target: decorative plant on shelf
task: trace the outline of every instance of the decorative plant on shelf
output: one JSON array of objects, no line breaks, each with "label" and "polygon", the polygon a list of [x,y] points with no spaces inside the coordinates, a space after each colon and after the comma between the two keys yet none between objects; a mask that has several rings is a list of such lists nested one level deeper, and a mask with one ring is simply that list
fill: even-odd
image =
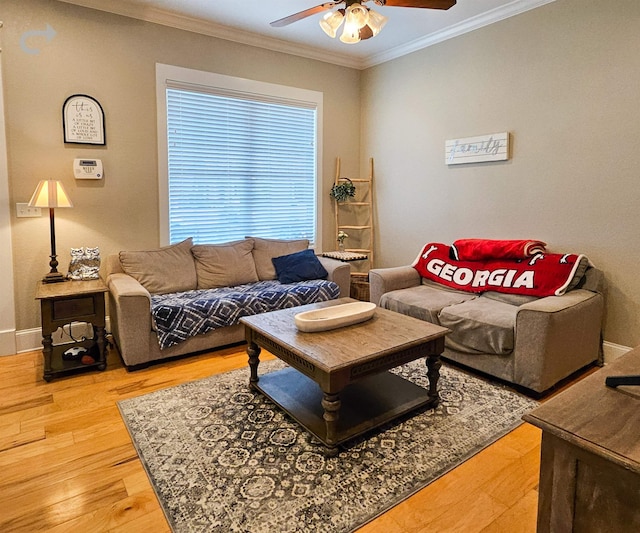
[{"label": "decorative plant on shelf", "polygon": [[340,182],[333,185],[330,192],[330,196],[339,202],[342,202],[348,200],[348,198],[355,196],[356,188],[352,182],[349,178],[340,178]]},{"label": "decorative plant on shelf", "polygon": [[339,244],[339,249],[340,251],[344,251],[344,240],[349,237],[347,233],[341,230],[340,230],[337,235],[337,241]]}]

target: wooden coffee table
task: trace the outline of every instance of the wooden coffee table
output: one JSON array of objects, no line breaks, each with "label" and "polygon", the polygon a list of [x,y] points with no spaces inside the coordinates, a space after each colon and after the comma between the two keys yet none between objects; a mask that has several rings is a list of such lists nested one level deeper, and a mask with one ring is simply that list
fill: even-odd
[{"label": "wooden coffee table", "polygon": [[[440,362],[440,355],[444,348],[444,337],[448,329],[377,307],[373,318],[363,323],[323,332],[305,333],[297,330],[293,316],[304,311],[356,301],[348,297],[337,300],[308,305],[246,317],[240,320],[245,326],[250,368],[250,386],[259,391],[291,416],[324,444],[329,455],[337,454],[339,444],[419,408],[434,408],[439,402],[438,385]],[[387,370],[425,356],[429,386],[425,389]],[[262,347],[291,366],[281,370],[258,376],[259,357]]]}]

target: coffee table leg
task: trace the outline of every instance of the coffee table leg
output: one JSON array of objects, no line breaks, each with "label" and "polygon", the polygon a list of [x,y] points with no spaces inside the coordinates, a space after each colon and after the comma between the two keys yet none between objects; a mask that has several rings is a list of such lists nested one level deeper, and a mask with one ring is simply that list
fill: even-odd
[{"label": "coffee table leg", "polygon": [[436,407],[439,403],[440,399],[438,389],[438,383],[440,375],[439,371],[441,366],[440,355],[438,354],[431,354],[426,357],[427,373],[429,381],[429,389],[428,394],[431,400],[432,407]]},{"label": "coffee table leg", "polygon": [[259,356],[261,352],[261,348],[257,344],[253,342],[249,342],[247,348],[247,353],[249,357],[248,361],[250,369],[250,387],[254,387],[254,385],[258,383],[259,379],[258,374]]},{"label": "coffee table leg", "polygon": [[338,394],[333,394],[323,393],[322,406],[324,410],[323,418],[324,418],[326,426],[326,437],[325,439],[328,445],[327,456],[334,456],[338,454],[338,449],[336,442],[337,423],[339,419],[339,412],[341,404]]}]

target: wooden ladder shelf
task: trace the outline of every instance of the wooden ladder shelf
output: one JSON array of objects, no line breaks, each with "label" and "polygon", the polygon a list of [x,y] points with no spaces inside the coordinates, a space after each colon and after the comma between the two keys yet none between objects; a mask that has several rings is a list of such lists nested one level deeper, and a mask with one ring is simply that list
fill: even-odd
[{"label": "wooden ladder shelf", "polygon": [[[348,234],[347,243],[357,243],[357,246],[346,246],[344,251],[366,256],[367,257],[353,262],[351,277],[368,281],[368,271],[373,268],[374,260],[374,223],[373,210],[374,206],[373,185],[373,158],[369,159],[369,178],[353,178],[349,180],[356,186],[356,194],[353,200],[339,201],[334,199],[336,236],[341,230]],[[337,157],[336,164],[335,185],[348,179],[340,176],[341,170],[341,160]]]}]

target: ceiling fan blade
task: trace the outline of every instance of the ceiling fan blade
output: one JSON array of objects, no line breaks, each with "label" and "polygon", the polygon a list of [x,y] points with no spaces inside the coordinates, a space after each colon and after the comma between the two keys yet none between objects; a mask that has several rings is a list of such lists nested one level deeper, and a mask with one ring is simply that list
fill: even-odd
[{"label": "ceiling fan blade", "polygon": [[437,9],[446,10],[452,7],[456,4],[456,0],[386,0],[384,5],[388,6],[401,7],[420,8]]},{"label": "ceiling fan blade", "polygon": [[273,27],[282,27],[303,19],[310,16],[330,9],[342,3],[345,0],[339,0],[341,1],[330,2],[322,4],[272,22],[269,24]]}]

